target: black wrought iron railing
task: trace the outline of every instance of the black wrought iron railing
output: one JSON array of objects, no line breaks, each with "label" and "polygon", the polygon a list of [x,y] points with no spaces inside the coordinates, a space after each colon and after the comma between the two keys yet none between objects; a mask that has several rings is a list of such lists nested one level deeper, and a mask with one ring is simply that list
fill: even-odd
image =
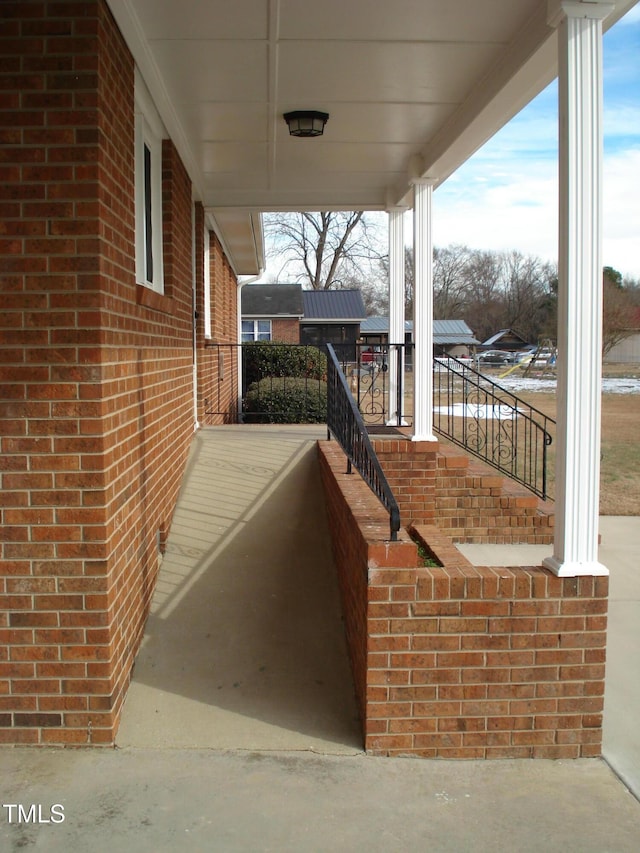
[{"label": "black wrought iron railing", "polygon": [[411,414],[404,411],[407,406],[411,409],[413,384],[412,363],[413,346],[409,344],[390,345],[386,343],[358,343],[347,351],[345,347],[334,344],[334,349],[359,409],[367,426],[388,425],[392,422],[399,426],[409,425]]},{"label": "black wrought iron railing", "polygon": [[544,500],[548,497],[548,448],[552,441],[552,431],[555,421],[467,364],[454,358],[435,358],[434,363],[434,391],[433,420],[434,430],[529,489]]},{"label": "black wrought iron railing", "polygon": [[[548,450],[556,423],[552,419],[465,362],[451,357],[435,357],[433,364],[433,427],[436,432],[523,485],[544,500],[548,496]],[[225,422],[320,422],[324,421],[326,385],[323,365],[316,366],[318,348],[299,345],[274,344],[262,352],[253,345],[222,344],[207,348],[206,355],[210,361],[204,393],[206,414],[224,416]],[[340,387],[347,390],[365,430],[412,424],[414,398],[413,345],[358,344],[332,346],[328,362],[337,364],[342,378]],[[261,361],[256,372],[255,354],[263,359],[278,354],[279,366],[276,372]],[[302,363],[304,378],[293,378],[285,374],[298,372]],[[347,417],[346,403],[342,402],[345,414],[334,412],[334,416]]]},{"label": "black wrought iron railing", "polygon": [[223,416],[226,423],[324,423],[326,408],[326,355],[320,348],[308,345],[273,342],[250,342],[239,344],[229,343],[211,344],[206,347],[202,358],[206,380],[203,386],[204,410],[207,415]]},{"label": "black wrought iron railing", "polygon": [[332,345],[327,344],[327,428],[341,446],[348,459],[348,470],[350,474],[353,465],[388,512],[390,519],[390,539],[395,542],[400,525],[400,517],[399,508],[369,438],[365,424]]}]

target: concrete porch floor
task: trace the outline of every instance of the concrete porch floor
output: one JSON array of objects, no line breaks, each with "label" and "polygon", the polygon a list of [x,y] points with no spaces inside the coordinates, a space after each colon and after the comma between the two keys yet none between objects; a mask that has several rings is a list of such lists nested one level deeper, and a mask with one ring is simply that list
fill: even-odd
[{"label": "concrete porch floor", "polygon": [[[362,744],[344,638],[339,598],[316,459],[315,442],[327,436],[323,426],[266,425],[207,428],[196,435],[145,634],[137,659],[117,739],[119,747],[275,750],[305,750],[336,754],[361,752]],[[604,757],[640,798],[640,733],[631,709],[640,709],[640,577],[635,550],[640,542],[640,518],[602,516],[600,560],[611,569],[604,742]],[[459,549],[476,565],[535,565],[552,552],[552,546],[460,544]]]},{"label": "concrete porch floor", "polygon": [[362,745],[341,617],[340,603],[316,457],[316,439],[326,437],[326,427],[265,426],[206,428],[195,437],[187,474],[174,518],[142,646],[138,654],[117,740],[119,746],[264,750],[285,749],[340,753],[361,751]]},{"label": "concrete porch floor", "polygon": [[[64,804],[65,823],[9,823],[6,808],[0,816],[0,850],[46,849],[54,853],[124,849],[132,853],[180,851],[322,853],[329,849],[357,853],[422,850],[444,853],[514,851],[521,853],[636,853],[640,836],[640,804],[604,761],[458,761],[372,758],[362,752],[315,457],[315,442],[325,431],[314,427],[228,427],[204,430],[196,436],[153,607],[124,711],[117,749],[1,749],[3,803],[43,804],[45,820],[51,803]],[[612,570],[605,740],[608,760],[632,785],[640,766],[636,717],[640,702],[640,598],[633,551],[640,539],[640,519],[603,519],[603,559]],[[514,558],[500,549],[468,558],[493,561]]]}]

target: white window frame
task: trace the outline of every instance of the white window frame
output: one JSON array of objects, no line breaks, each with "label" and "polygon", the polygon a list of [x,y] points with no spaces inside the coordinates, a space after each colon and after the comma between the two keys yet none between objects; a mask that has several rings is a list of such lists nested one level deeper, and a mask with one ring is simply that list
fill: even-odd
[{"label": "white window frame", "polygon": [[[242,327],[246,323],[252,323],[253,325],[252,336],[251,341],[245,340],[245,332],[243,327],[241,329],[242,342],[253,342],[266,340],[271,341],[273,332],[272,329],[272,321],[266,318],[254,319],[242,318]],[[269,327],[269,338],[264,338],[258,337],[261,333],[259,329],[259,323],[268,323]]]},{"label": "white window frame", "polygon": [[[161,294],[164,293],[162,210],[162,140],[167,134],[142,78],[136,68],[135,85],[135,210],[136,228],[135,243],[136,253],[136,282]],[[147,237],[148,222],[147,205],[150,201],[150,212],[151,234],[150,246]],[[150,159],[149,181],[146,180],[146,151]],[[152,269],[148,268],[147,249],[151,249]]]},{"label": "white window frame", "polygon": [[205,339],[211,340],[212,336],[211,315],[211,286],[210,263],[211,259],[210,246],[210,231],[205,224],[204,233],[204,332]]}]

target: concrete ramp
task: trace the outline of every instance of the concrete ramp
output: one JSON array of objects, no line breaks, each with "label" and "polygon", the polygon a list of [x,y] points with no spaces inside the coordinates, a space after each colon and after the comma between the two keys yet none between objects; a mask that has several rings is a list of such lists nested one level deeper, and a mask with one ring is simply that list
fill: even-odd
[{"label": "concrete ramp", "polygon": [[169,537],[142,646],[138,655],[117,738],[118,746],[268,750],[311,750],[326,753],[360,752],[362,744],[340,610],[339,596],[317,462],[316,440],[326,435],[323,427],[289,426],[230,426],[204,429],[196,435]]}]

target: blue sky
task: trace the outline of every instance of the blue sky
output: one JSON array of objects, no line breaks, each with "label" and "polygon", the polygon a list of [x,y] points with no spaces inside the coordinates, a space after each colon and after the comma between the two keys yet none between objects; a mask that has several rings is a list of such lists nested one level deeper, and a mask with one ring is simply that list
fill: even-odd
[{"label": "blue sky", "polygon": [[[555,82],[545,90],[434,193],[434,242],[437,247],[458,243],[481,249],[514,250],[552,260],[557,259],[557,87]],[[640,278],[640,3],[604,35],[604,123],[605,145],[604,182],[604,242],[603,263],[635,278]]]}]

